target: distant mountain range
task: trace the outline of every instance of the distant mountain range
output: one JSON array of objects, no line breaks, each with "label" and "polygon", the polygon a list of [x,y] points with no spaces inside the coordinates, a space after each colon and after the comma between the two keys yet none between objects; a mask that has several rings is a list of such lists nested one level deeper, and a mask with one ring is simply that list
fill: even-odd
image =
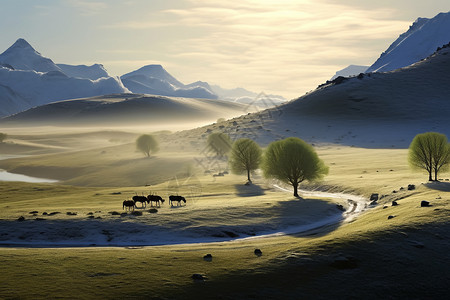
[{"label": "distant mountain range", "polygon": [[19,39],[0,56],[0,117],[7,116],[31,108],[56,101],[112,94],[132,93],[157,95],[186,98],[223,99],[229,101],[249,104],[265,108],[282,103],[287,100],[280,96],[272,95],[264,96],[272,101],[258,101],[258,94],[242,89],[229,90],[218,87],[214,89],[206,82],[199,81],[188,84],[183,84],[171,75],[160,65],[148,65],[129,73],[123,75],[119,78],[110,76],[101,63],[90,66],[80,65],[56,64],[50,59],[41,55],[25,39]]}]

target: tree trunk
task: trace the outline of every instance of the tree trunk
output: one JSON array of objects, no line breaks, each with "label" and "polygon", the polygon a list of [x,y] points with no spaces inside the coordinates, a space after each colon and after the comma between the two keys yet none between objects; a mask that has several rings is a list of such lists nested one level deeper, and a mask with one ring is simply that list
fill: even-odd
[{"label": "tree trunk", "polygon": [[298,195],[298,184],[293,184],[294,190],[294,197],[299,197],[297,198],[301,197]]},{"label": "tree trunk", "polygon": [[432,170],[430,170],[429,173],[429,180],[428,178],[429,181],[433,181],[432,176]]},{"label": "tree trunk", "polygon": [[250,171],[251,170],[247,169],[248,182],[252,183],[251,182],[250,175]]},{"label": "tree trunk", "polygon": [[435,176],[435,181],[438,181],[438,175],[437,177],[438,171],[437,169],[434,170]]}]

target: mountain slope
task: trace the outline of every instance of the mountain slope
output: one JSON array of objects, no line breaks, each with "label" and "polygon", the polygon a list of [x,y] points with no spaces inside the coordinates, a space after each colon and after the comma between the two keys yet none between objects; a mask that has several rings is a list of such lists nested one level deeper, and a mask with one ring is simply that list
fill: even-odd
[{"label": "mountain slope", "polygon": [[347,77],[359,75],[360,73],[364,73],[367,71],[368,67],[369,66],[352,65],[350,65],[345,68],[336,72],[334,76],[330,79],[333,80],[340,76]]},{"label": "mountain slope", "polygon": [[38,124],[54,125],[58,124],[91,125],[95,124],[110,125],[156,125],[192,122],[201,122],[206,123],[215,121],[219,118],[228,118],[246,113],[245,106],[225,101],[204,99],[173,98],[161,96],[130,94],[116,94],[112,95],[61,101],[52,103],[33,108],[23,112],[1,119],[2,124],[22,124],[30,122]]},{"label": "mountain slope", "polygon": [[393,70],[407,66],[429,56],[439,47],[450,42],[450,12],[437,14],[433,19],[421,18],[417,19],[410,27],[408,31],[400,35],[398,39],[392,43],[388,49],[382,53],[380,57],[373,65],[368,68],[367,72],[384,72]]}]

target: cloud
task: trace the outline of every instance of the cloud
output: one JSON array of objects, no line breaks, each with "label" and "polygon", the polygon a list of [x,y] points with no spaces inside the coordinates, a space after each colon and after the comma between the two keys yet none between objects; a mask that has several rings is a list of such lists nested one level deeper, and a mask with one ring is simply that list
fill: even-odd
[{"label": "cloud", "polygon": [[335,3],[324,0],[318,1],[302,0],[293,1],[283,0],[242,0],[238,3],[234,1],[200,0],[179,0],[179,5],[149,12],[145,17],[111,24],[109,28],[138,31],[155,38],[150,41],[154,51],[160,50],[159,61],[170,62],[186,81],[200,79],[230,86],[236,85],[292,97],[298,96],[330,78],[339,68],[343,68],[350,64],[371,64],[388,45],[401,33],[408,29],[410,22],[396,20],[397,11],[384,7],[379,7],[368,9]]}]

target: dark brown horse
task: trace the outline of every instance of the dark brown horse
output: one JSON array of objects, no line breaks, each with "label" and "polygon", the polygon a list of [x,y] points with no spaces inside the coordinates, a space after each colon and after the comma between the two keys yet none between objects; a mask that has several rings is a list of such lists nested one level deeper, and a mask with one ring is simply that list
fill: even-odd
[{"label": "dark brown horse", "polygon": [[131,211],[131,207],[132,208],[134,212],[135,206],[135,202],[132,200],[126,200],[124,201],[123,202],[123,209],[127,210],[127,209]]},{"label": "dark brown horse", "polygon": [[146,208],[146,205],[148,201],[147,202],[147,197],[143,196],[136,196],[138,195],[132,197],[132,198],[135,204],[138,202],[142,203],[141,204],[141,207],[144,207],[144,204]]},{"label": "dark brown horse", "polygon": [[175,195],[171,195],[170,197],[169,195],[169,204],[173,206],[173,202],[177,202],[177,206],[181,206],[181,204],[182,200],[185,204],[186,202],[186,201],[184,197],[182,196]]},{"label": "dark brown horse", "polygon": [[151,206],[153,206],[153,202],[157,202],[156,203],[157,206],[161,206],[161,203],[163,203],[166,201],[161,197],[157,195],[148,195],[147,198],[147,202],[151,204]]}]

